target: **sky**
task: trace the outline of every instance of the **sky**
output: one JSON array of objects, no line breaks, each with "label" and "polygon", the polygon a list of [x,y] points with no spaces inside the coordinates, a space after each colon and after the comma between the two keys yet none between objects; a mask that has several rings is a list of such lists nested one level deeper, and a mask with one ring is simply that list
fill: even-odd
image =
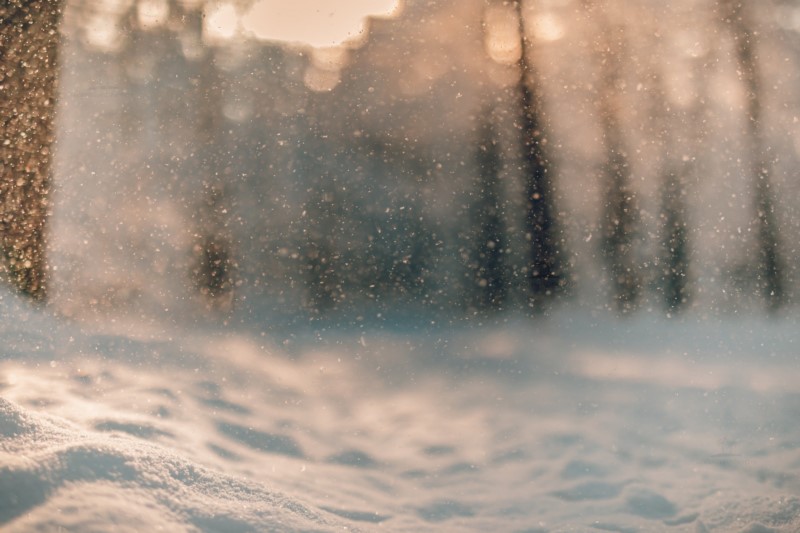
[{"label": "sky", "polygon": [[253,33],[259,39],[302,43],[317,47],[327,47],[339,45],[349,41],[359,41],[365,30],[365,16],[397,16],[401,9],[401,0],[352,0],[337,2],[322,0],[297,0],[290,2],[282,0],[261,0],[253,5],[240,19],[243,30]]},{"label": "sky", "polygon": [[[220,42],[239,37],[252,35],[261,40],[291,43],[296,45],[326,48],[344,45],[353,46],[360,44],[366,35],[366,18],[371,17],[397,17],[402,10],[403,0],[345,0],[334,2],[319,0],[297,0],[290,2],[279,0],[256,0],[247,7],[236,1],[217,1],[205,2],[205,38],[211,42]],[[104,0],[95,4],[76,2],[83,9],[88,7],[91,13],[84,23],[89,43],[97,48],[113,52],[119,45],[121,37],[117,25],[119,18],[132,6],[133,0]],[[165,24],[169,17],[170,11],[167,0],[140,0],[135,4],[138,23],[145,28],[156,28]],[[184,5],[201,5],[204,0],[183,0]]]}]

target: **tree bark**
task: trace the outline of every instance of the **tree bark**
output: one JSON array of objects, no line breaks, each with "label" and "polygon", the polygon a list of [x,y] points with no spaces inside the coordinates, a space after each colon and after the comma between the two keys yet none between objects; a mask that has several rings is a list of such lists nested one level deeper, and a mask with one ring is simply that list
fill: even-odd
[{"label": "tree bark", "polygon": [[0,266],[14,287],[35,299],[43,299],[46,293],[46,226],[54,134],[54,119],[57,90],[57,77],[61,0],[6,0],[0,6],[0,244],[2,251]]}]

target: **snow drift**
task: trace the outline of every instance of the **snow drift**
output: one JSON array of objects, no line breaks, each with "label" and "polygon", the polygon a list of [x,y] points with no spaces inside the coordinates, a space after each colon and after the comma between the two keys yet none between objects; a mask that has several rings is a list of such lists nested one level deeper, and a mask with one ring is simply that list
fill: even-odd
[{"label": "snow drift", "polygon": [[546,323],[513,322],[502,326],[394,333],[365,328],[352,332],[295,331],[284,338],[228,332],[187,331],[108,333],[89,331],[3,296],[2,357],[0,364],[0,525],[7,531],[331,531],[335,530],[438,531],[694,531],[787,532],[800,530],[800,451],[797,338],[791,323],[696,324],[652,321],[603,322],[587,316],[557,317]]}]

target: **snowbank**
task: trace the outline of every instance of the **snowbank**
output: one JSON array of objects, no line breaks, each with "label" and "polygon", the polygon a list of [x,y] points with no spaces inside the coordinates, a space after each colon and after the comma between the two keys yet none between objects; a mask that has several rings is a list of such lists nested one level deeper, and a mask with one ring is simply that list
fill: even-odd
[{"label": "snowbank", "polygon": [[0,527],[9,531],[339,531],[343,530],[428,531],[684,531],[791,532],[800,530],[800,400],[795,335],[791,324],[736,324],[720,322],[714,327],[653,321],[600,322],[589,317],[560,317],[546,323],[443,330],[414,335],[372,332],[298,333],[281,338],[190,330],[157,336],[89,333],[7,296],[3,297],[2,355],[0,359]]}]

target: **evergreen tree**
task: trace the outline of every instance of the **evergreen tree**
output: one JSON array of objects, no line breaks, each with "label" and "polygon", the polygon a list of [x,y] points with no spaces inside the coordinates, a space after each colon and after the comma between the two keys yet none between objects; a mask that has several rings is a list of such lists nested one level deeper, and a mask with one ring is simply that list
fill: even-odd
[{"label": "evergreen tree", "polygon": [[654,263],[657,269],[656,290],[667,313],[671,315],[681,312],[690,302],[692,295],[690,271],[691,260],[690,255],[691,251],[688,220],[687,181],[696,174],[696,158],[691,156],[703,142],[703,134],[700,128],[690,129],[678,137],[670,130],[678,124],[701,124],[703,120],[704,105],[702,95],[700,64],[695,62],[695,72],[684,73],[694,82],[696,91],[683,109],[673,110],[669,103],[661,74],[657,71],[652,77],[652,101],[657,133],[662,155],[660,202],[660,248]]},{"label": "evergreen tree", "polygon": [[689,301],[689,253],[688,230],[685,215],[686,209],[685,192],[680,175],[668,167],[663,179],[661,212],[663,261],[661,267],[664,271],[662,276],[664,305],[669,313],[675,313],[681,311]]},{"label": "evergreen tree", "polygon": [[506,247],[506,229],[504,224],[499,175],[501,162],[489,116],[482,121],[476,158],[480,177],[477,203],[474,207],[474,223],[477,233],[477,247],[474,268],[475,282],[477,286],[475,302],[478,309],[501,309],[505,302],[508,290],[507,269],[504,256]]},{"label": "evergreen tree", "polygon": [[724,0],[721,4],[723,17],[733,36],[738,71],[746,93],[746,140],[750,145],[749,171],[754,181],[753,188],[753,206],[757,231],[758,251],[754,267],[758,286],[766,303],[768,310],[775,311],[785,303],[785,284],[782,254],[776,218],[770,172],[771,165],[766,156],[766,147],[762,131],[761,94],[759,69],[755,47],[757,35],[744,2],[737,0]]},{"label": "evergreen tree", "polygon": [[609,160],[606,165],[605,174],[607,182],[606,188],[604,230],[602,246],[604,256],[608,266],[611,285],[611,296],[619,312],[626,313],[636,309],[640,290],[640,278],[633,257],[638,214],[634,195],[630,188],[629,169],[626,154],[617,147],[609,149]]},{"label": "evergreen tree", "polygon": [[302,222],[304,239],[303,266],[307,290],[306,307],[312,314],[321,314],[336,308],[343,295],[342,279],[337,271],[338,253],[335,241],[338,226],[341,222],[336,211],[333,177],[325,163],[327,157],[332,157],[331,144],[326,135],[319,133],[320,125],[313,119],[318,96],[314,95],[310,97],[306,113],[298,117],[298,127],[301,133],[301,140],[297,147],[297,162],[300,178],[305,185],[306,199]]},{"label": "evergreen tree", "polygon": [[[636,196],[631,183],[630,169],[620,118],[619,88],[622,80],[621,58],[624,47],[624,33],[622,27],[606,22],[599,57],[601,69],[599,112],[606,153],[606,159],[603,169],[603,178],[605,186],[602,251],[606,262],[610,278],[611,298],[618,312],[627,313],[637,308],[641,287],[641,276],[635,260],[635,245],[637,237],[639,220]],[[602,20],[607,20],[607,15],[603,14]]]},{"label": "evergreen tree", "polygon": [[225,196],[223,188],[209,186],[204,192],[205,200],[199,211],[199,224],[193,248],[193,256],[192,275],[199,294],[206,299],[207,307],[214,309],[229,310],[232,303],[235,280],[236,263],[232,255],[230,233],[227,227],[228,209],[225,205]]},{"label": "evergreen tree", "polygon": [[522,120],[520,132],[523,152],[522,166],[525,178],[526,199],[525,234],[529,244],[528,262],[527,266],[531,292],[528,304],[534,312],[543,312],[546,304],[565,284],[555,218],[554,198],[551,180],[552,167],[545,154],[546,137],[543,130],[542,103],[536,83],[536,74],[533,67],[521,0],[517,0],[515,5],[519,22],[519,31],[521,39],[521,53],[519,61],[520,75],[517,88],[521,110]]},{"label": "evergreen tree", "polygon": [[336,271],[336,253],[333,240],[333,226],[334,222],[333,213],[333,194],[321,189],[310,189],[311,199],[306,205],[307,217],[305,258],[306,262],[308,295],[307,306],[312,313],[319,314],[335,308],[340,300],[342,292],[342,286]]},{"label": "evergreen tree", "polygon": [[[236,262],[233,256],[232,236],[228,226],[231,209],[227,192],[229,186],[226,182],[225,166],[222,162],[222,145],[225,128],[222,112],[223,84],[215,63],[213,49],[206,49],[195,71],[196,87],[196,146],[198,179],[196,184],[200,189],[200,203],[194,216],[196,225],[192,273],[197,289],[210,308],[228,310],[232,304],[235,279]],[[202,14],[199,9],[185,15],[190,29],[200,38],[202,30]]]},{"label": "evergreen tree", "polygon": [[62,4],[61,0],[5,0],[0,5],[0,83],[3,95],[0,99],[0,180],[0,245],[2,249],[2,268],[16,288],[35,299],[44,298],[46,289],[45,242],[52,156],[51,147],[54,136],[54,118],[57,78],[59,27]]}]

